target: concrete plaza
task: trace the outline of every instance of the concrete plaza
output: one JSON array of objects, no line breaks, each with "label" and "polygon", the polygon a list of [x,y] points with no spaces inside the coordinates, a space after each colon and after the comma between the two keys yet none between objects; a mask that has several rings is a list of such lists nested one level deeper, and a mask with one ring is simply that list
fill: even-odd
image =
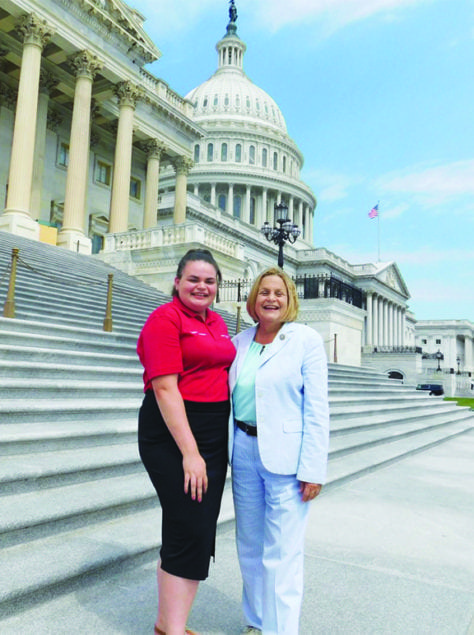
[{"label": "concrete plaza", "polygon": [[[455,438],[338,487],[328,487],[312,505],[306,548],[306,585],[300,635],[474,635],[474,431]],[[76,590],[37,606],[24,607],[23,611],[0,622],[1,634],[70,635],[152,635],[155,612],[155,566],[148,562],[136,567],[117,571],[106,579],[100,577],[85,590],[83,584]],[[190,620],[190,626],[204,635],[238,635],[243,625],[240,609],[240,577],[235,550],[233,527],[232,522],[219,528],[216,562],[211,565],[211,576],[201,586]]]}]

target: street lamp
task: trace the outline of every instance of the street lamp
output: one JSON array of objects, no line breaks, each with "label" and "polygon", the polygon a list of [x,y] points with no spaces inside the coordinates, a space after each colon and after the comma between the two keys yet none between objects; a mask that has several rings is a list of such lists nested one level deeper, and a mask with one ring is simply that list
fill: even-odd
[{"label": "street lamp", "polygon": [[460,369],[460,365],[461,359],[458,355],[456,358],[457,365],[458,367],[457,374],[459,375],[461,374]]},{"label": "street lamp", "polygon": [[283,256],[283,246],[287,241],[293,244],[301,233],[301,231],[296,224],[293,224],[291,220],[287,218],[288,206],[282,202],[279,204],[275,203],[274,208],[276,219],[276,223],[278,223],[278,227],[271,227],[269,222],[266,220],[261,228],[261,231],[267,240],[274,243],[279,246],[278,261],[278,267],[283,268],[284,259]]},{"label": "street lamp", "polygon": [[437,352],[435,355],[436,359],[437,359],[438,363],[437,371],[439,372],[441,371],[440,362],[442,358],[443,360],[443,355],[440,351],[439,348]]}]

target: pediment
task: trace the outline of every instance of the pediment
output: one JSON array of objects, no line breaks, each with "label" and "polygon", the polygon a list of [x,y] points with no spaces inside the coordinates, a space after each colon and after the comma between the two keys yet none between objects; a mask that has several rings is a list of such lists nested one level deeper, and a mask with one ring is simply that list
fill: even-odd
[{"label": "pediment", "polygon": [[159,59],[161,53],[142,27],[145,20],[144,16],[121,0],[82,0],[82,5],[88,5],[90,12],[95,14],[96,16],[109,23],[109,27],[114,25],[116,30],[127,36],[135,46],[139,48],[143,57],[146,62],[150,62]]},{"label": "pediment", "polygon": [[409,292],[398,267],[395,263],[392,262],[382,267],[375,275],[376,278],[399,293],[408,297],[410,296]]}]

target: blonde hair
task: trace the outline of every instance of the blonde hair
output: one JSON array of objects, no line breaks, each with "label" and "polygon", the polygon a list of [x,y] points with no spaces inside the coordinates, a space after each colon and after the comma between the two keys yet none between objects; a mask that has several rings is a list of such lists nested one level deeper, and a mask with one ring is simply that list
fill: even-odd
[{"label": "blonde hair", "polygon": [[281,269],[277,267],[270,267],[260,273],[255,280],[249,293],[246,305],[247,311],[254,321],[258,323],[258,318],[255,312],[255,307],[258,294],[261,284],[264,278],[270,276],[277,276],[281,278],[286,288],[288,305],[285,314],[283,315],[282,322],[291,322],[297,319],[299,308],[299,302],[295,285],[292,279]]}]

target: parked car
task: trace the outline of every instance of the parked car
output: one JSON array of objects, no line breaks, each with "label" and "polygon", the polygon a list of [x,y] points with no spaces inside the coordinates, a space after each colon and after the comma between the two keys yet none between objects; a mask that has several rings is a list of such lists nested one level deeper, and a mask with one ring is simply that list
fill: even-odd
[{"label": "parked car", "polygon": [[429,395],[443,395],[444,393],[444,388],[442,384],[434,384],[428,383],[430,384],[418,384],[416,388],[416,390],[420,390],[429,391]]}]

